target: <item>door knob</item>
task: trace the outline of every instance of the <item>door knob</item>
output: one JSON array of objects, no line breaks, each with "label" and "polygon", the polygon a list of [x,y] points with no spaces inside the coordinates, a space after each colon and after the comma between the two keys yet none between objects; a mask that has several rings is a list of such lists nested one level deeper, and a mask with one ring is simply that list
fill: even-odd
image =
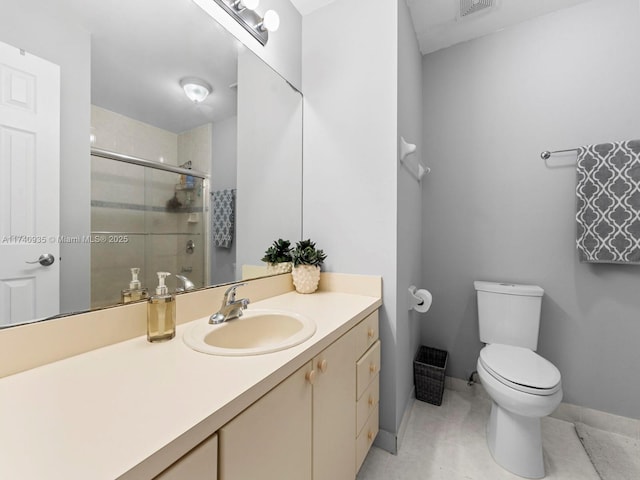
[{"label": "door knob", "polygon": [[49,253],[47,254],[41,254],[37,260],[33,261],[27,261],[24,263],[31,264],[36,264],[38,263],[43,266],[48,266],[52,265],[55,261],[55,257],[51,254]]}]

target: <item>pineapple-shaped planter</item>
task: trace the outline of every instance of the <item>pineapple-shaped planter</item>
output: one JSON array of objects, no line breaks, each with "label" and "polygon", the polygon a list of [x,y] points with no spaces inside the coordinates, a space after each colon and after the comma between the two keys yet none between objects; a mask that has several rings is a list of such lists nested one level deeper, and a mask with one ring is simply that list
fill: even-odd
[{"label": "pineapple-shaped planter", "polygon": [[290,241],[281,239],[277,239],[265,252],[265,256],[261,260],[267,263],[266,271],[268,275],[276,275],[291,272],[293,264],[292,263]]},{"label": "pineapple-shaped planter", "polygon": [[317,290],[320,278],[320,273],[321,269],[319,266],[309,265],[300,265],[293,268],[292,273],[293,282],[297,292],[305,294],[313,293]]},{"label": "pineapple-shaped planter", "polygon": [[315,248],[315,243],[310,240],[304,240],[297,243],[295,248],[291,252],[293,267],[292,274],[293,282],[297,292],[305,294],[313,293],[317,290],[320,278],[321,267],[326,257],[323,251]]}]

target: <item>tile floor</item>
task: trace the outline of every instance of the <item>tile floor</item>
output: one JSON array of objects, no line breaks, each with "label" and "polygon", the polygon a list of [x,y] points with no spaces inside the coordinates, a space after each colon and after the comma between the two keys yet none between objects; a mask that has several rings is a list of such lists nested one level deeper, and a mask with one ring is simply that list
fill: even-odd
[{"label": "tile floor", "polygon": [[[470,388],[461,390],[445,390],[442,406],[436,406],[415,400],[412,408],[404,437],[397,456],[375,447],[371,449],[358,475],[356,480],[456,480],[460,479],[481,480],[517,480],[522,478],[508,472],[494,462],[486,444],[485,429],[490,410],[490,401],[480,386],[476,385]],[[573,424],[562,420],[547,417],[542,420],[543,442],[547,480],[600,480],[586,454],[575,432]]]}]

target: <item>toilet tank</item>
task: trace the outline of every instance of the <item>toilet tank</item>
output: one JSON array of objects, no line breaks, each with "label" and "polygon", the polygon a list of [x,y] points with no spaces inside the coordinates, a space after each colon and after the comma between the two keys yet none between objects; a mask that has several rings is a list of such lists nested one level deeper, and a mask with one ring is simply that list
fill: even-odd
[{"label": "toilet tank", "polygon": [[528,348],[535,351],[537,348],[540,318],[541,302],[544,291],[541,287],[534,285],[520,285],[516,284],[475,281],[474,286],[477,292],[479,331],[481,341],[488,344],[497,343]]}]

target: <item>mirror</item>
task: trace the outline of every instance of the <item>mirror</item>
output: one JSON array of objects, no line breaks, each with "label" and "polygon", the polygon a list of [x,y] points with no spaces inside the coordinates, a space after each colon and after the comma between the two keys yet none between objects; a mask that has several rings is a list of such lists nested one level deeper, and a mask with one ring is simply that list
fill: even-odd
[{"label": "mirror", "polygon": [[[261,259],[266,248],[278,237],[300,240],[302,228],[302,95],[190,0],[99,1],[95,0],[6,0],[0,22],[0,328],[63,314],[119,304],[132,279],[131,268],[139,268],[140,284],[152,294],[157,284],[156,271],[168,271],[170,291],[184,286],[175,276],[182,275],[197,288],[236,281],[245,276],[267,274]],[[204,88],[211,91],[206,98],[193,100],[185,93],[202,94]],[[56,261],[46,266],[50,254]]]}]

